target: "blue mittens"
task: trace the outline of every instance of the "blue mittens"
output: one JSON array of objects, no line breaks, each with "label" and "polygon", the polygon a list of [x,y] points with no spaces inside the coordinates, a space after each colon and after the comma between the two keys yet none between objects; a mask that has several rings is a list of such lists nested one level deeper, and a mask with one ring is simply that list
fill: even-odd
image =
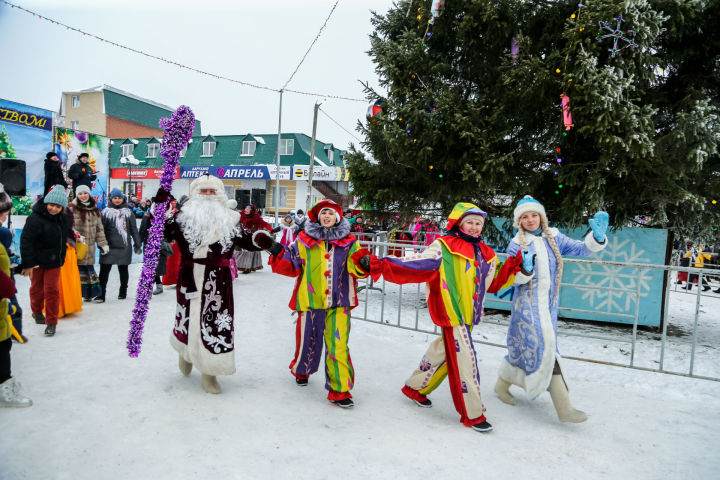
[{"label": "blue mittens", "polygon": [[528,250],[522,250],[522,269],[529,273],[533,272],[534,267],[534,263],[536,254],[530,255]]},{"label": "blue mittens", "polygon": [[599,211],[589,220],[589,224],[593,232],[593,235],[596,241],[600,243],[604,243],[606,238],[606,233],[609,223],[609,217],[608,213],[603,211]]}]

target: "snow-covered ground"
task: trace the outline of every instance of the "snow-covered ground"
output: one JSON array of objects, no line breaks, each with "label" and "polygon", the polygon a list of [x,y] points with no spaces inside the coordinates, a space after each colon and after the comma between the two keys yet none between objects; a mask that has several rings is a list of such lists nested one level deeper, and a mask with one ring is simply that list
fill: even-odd
[{"label": "snow-covered ground", "polygon": [[[419,409],[399,392],[434,335],[354,320],[350,345],[356,372],[355,409],[343,410],[327,403],[322,374],[312,377],[308,388],[297,387],[287,369],[294,347],[294,326],[287,305],[294,279],[271,274],[267,269],[235,280],[237,374],[219,379],[224,393],[212,396],[202,390],[198,371],[185,378],[177,370],[177,356],[168,343],[174,312],[174,288],[153,299],[145,330],[143,350],[138,359],[128,357],[125,345],[133,299],[116,300],[117,273],[112,271],[107,303],[86,305],[83,311],[61,320],[55,338],[44,338],[43,327],[34,324],[27,309],[24,324],[29,343],[12,345],[13,372],[35,404],[27,409],[0,409],[0,480],[46,479],[347,478],[602,478],[716,478],[720,463],[715,447],[720,444],[720,383],[578,361],[566,361],[573,403],[590,414],[589,422],[577,425],[559,423],[547,393],[531,402],[516,388],[517,407],[502,404],[492,391],[503,352],[501,348],[478,344],[479,366],[488,418],[496,431],[482,435],[460,425],[445,384],[432,394],[433,409]],[[561,352],[571,355],[579,348],[588,358],[618,345],[564,336],[560,341]],[[479,326],[473,335],[503,343],[502,315]],[[719,364],[717,335],[706,343],[708,362]],[[28,279],[18,278],[21,305],[27,307]],[[703,328],[710,330],[716,305],[708,305]],[[657,335],[643,332],[639,350]],[[140,265],[132,265],[131,283],[138,278]]]}]

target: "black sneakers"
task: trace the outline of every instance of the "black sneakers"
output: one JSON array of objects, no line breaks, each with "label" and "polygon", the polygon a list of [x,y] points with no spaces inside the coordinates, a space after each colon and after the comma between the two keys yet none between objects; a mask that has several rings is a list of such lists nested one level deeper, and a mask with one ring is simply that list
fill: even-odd
[{"label": "black sneakers", "polygon": [[483,433],[487,433],[492,431],[493,429],[492,425],[488,422],[487,421],[483,421],[483,422],[473,425],[470,427],[474,430]]},{"label": "black sneakers", "polygon": [[342,408],[350,408],[354,406],[354,402],[351,398],[348,398],[340,400],[334,401],[336,400],[331,400],[331,403],[338,406]]},{"label": "black sneakers", "polygon": [[93,297],[93,302],[96,303],[104,303],[105,301],[105,300],[104,296],[98,296],[94,298]]},{"label": "black sneakers", "polygon": [[36,324],[39,324],[44,325],[46,320],[43,313],[32,313],[32,317],[35,321]]},{"label": "black sneakers", "polygon": [[300,386],[307,386],[308,384],[308,379],[304,378],[306,379],[296,377],[295,380],[297,385]]},{"label": "black sneakers", "polygon": [[49,337],[54,335],[56,331],[56,324],[47,324],[44,334],[45,336]]}]

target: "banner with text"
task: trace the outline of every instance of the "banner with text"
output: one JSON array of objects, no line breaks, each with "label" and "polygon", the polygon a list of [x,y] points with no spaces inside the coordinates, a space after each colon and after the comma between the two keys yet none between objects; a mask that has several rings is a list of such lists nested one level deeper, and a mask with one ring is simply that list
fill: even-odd
[{"label": "banner with text", "polygon": [[45,154],[52,149],[52,112],[50,111],[6,100],[0,98],[0,158],[18,159],[26,162],[26,183],[27,193],[33,200],[44,193],[44,166]]}]

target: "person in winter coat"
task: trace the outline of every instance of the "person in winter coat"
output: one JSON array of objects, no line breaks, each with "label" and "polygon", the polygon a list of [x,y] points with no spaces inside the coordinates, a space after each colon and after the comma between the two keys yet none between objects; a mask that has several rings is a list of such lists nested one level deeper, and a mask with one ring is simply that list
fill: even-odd
[{"label": "person in winter coat", "polygon": [[[178,353],[178,367],[183,375],[189,375],[194,367],[201,372],[201,383],[206,392],[216,394],[222,392],[216,375],[230,375],[236,371],[234,341],[234,311],[235,306],[229,260],[235,248],[261,249],[253,245],[251,235],[241,226],[239,213],[228,208],[222,180],[210,175],[204,175],[191,182],[189,200],[165,222],[165,238],[176,242],[180,252],[181,261],[176,292],[177,301],[174,326],[169,342]],[[254,235],[270,237],[269,233],[259,231]]]},{"label": "person in winter coat", "polygon": [[67,207],[62,214],[66,216],[66,242],[65,259],[60,270],[59,287],[58,318],[62,318],[69,314],[82,311],[83,304],[81,282],[77,261],[76,246],[76,233],[74,229],[74,217]]},{"label": "person in winter coat", "polygon": [[291,215],[287,214],[282,220],[280,225],[274,229],[272,233],[281,232],[280,244],[284,246],[288,246],[294,242],[297,233],[299,233]]},{"label": "person in winter coat", "polygon": [[[59,291],[60,271],[65,259],[66,247],[67,219],[64,212],[68,200],[63,185],[55,185],[43,199],[34,204],[31,215],[27,219],[21,235],[21,274],[31,278],[30,299],[32,315],[37,324],[46,324],[45,335],[52,336],[56,333],[60,295]],[[45,316],[42,312],[45,307]]]},{"label": "person in winter coat", "polygon": [[71,166],[68,171],[68,176],[72,181],[73,190],[76,192],[78,187],[82,185],[88,187],[91,191],[92,187],[92,182],[97,178],[96,173],[90,165],[89,162],[89,154],[84,152],[78,155],[76,163]]},{"label": "person in winter coat", "polygon": [[48,152],[46,155],[46,159],[44,163],[44,191],[43,195],[47,195],[50,190],[56,185],[60,185],[67,189],[68,185],[65,179],[59,158],[55,152]]},{"label": "person in winter coat", "polygon": [[[4,247],[0,244],[0,368],[0,408],[9,407],[28,407],[32,405],[32,400],[20,394],[21,386],[11,374],[11,358],[10,353],[12,346],[10,324],[8,320],[8,299],[14,296],[16,291],[15,285],[10,276],[10,262],[8,254]],[[0,216],[0,222],[4,222],[8,212],[3,212]]]},{"label": "person in winter coat", "polygon": [[[5,222],[13,207],[12,199],[4,190],[4,186],[0,183],[0,243],[4,248],[9,257],[10,265],[10,276],[14,286],[15,282],[13,268],[13,261],[18,259],[12,250],[12,246],[14,234],[10,229],[1,225]],[[11,315],[12,323],[18,333],[23,343],[29,340],[23,334],[22,310],[16,296],[14,294],[8,298],[8,313]]]},{"label": "person in winter coat", "polygon": [[[168,257],[173,256],[173,250],[171,245],[164,238],[161,243],[160,254],[158,258],[158,263],[156,267],[154,279],[155,287],[153,291],[153,295],[157,295],[163,292],[162,276],[166,275]],[[142,218],[139,233],[140,239],[143,245],[143,249],[147,248],[147,243],[149,235],[149,231],[152,223],[153,215],[152,213],[155,207],[155,198],[153,197],[151,205]]]},{"label": "person in winter coat", "polygon": [[353,255],[360,252],[360,256],[370,253],[361,249],[355,236],[350,233],[350,225],[342,216],[342,207],[336,203],[326,199],[315,204],[309,212],[305,228],[290,246],[283,246],[273,241],[265,245],[254,239],[257,245],[270,251],[270,263],[273,272],[292,277],[298,277],[289,305],[291,309],[298,312],[295,355],[289,367],[299,387],[307,385],[310,375],[317,372],[322,354],[322,343],[324,338],[326,352],[325,365],[327,397],[330,402],[344,408],[348,408],[354,405],[350,391],[354,384],[354,371],[350,357],[348,343],[350,328],[350,310],[357,306],[357,278],[367,278],[367,273],[358,267]]},{"label": "person in winter coat", "polygon": [[369,271],[376,281],[381,275],[388,281],[398,284],[428,282],[429,287],[428,306],[432,321],[442,329],[442,336],[431,343],[417,368],[406,382],[401,391],[420,407],[430,408],[433,402],[426,396],[436,389],[447,375],[454,404],[462,424],[480,432],[489,432],[493,428],[484,415],[485,410],[480,391],[480,381],[475,350],[471,336],[472,327],[480,323],[483,313],[485,295],[493,280],[497,259],[494,251],[484,243],[481,235],[487,214],[475,205],[463,202],[455,205],[448,219],[448,234],[437,239],[421,253],[413,253],[400,258],[390,256],[380,259],[372,255],[360,260],[361,267]]},{"label": "person in winter coat", "polygon": [[[694,268],[704,268],[706,262],[710,262],[712,256],[708,253],[705,252],[705,245],[701,245],[698,247],[692,247],[683,257],[688,259],[686,267],[687,266]],[[685,287],[681,287],[682,289],[690,291],[693,284],[698,284],[699,280],[699,274],[695,273],[690,273]],[[702,291],[706,291],[711,289],[707,282],[708,282],[707,275],[703,275],[703,279],[700,285],[702,287]]]},{"label": "person in winter coat", "polygon": [[109,252],[100,256],[100,281],[103,294],[96,300],[100,303],[105,302],[108,278],[113,265],[117,265],[120,278],[120,287],[117,299],[123,299],[127,298],[128,280],[128,266],[132,261],[133,250],[136,254],[141,254],[141,243],[136,224],[136,220],[133,213],[128,207],[124,196],[120,189],[116,188],[110,192],[110,204],[102,211],[101,218],[105,235],[109,248]]},{"label": "person in winter coat", "polygon": [[431,245],[440,235],[440,231],[436,225],[429,219],[421,217],[416,222],[412,229],[413,241],[414,244],[421,247]]},{"label": "person in winter coat", "polygon": [[[268,223],[264,221],[254,205],[250,203],[241,213],[241,221],[244,228],[252,233],[262,229],[272,233],[272,228]],[[247,274],[263,268],[261,251],[254,251],[243,250],[236,253],[236,261],[238,269],[243,273]]]},{"label": "person in winter coat", "polygon": [[494,390],[503,402],[512,405],[517,404],[509,391],[510,385],[517,385],[525,390],[529,398],[534,399],[545,390],[549,391],[560,421],[578,423],[585,421],[588,417],[584,412],[574,409],[570,403],[564,370],[557,346],[558,289],[563,271],[563,256],[589,256],[604,249],[607,245],[606,236],[609,218],[606,212],[598,212],[589,222],[592,230],[583,241],[574,240],[549,227],[545,210],[542,204],[528,195],[519,201],[514,211],[514,227],[519,230],[508,246],[507,253],[512,257],[521,251],[522,267],[515,277],[511,316],[507,337],[508,352],[501,365],[497,382]]},{"label": "person in winter coat", "polygon": [[75,229],[83,238],[84,243],[88,246],[85,256],[77,261],[80,277],[82,296],[86,302],[97,301],[102,297],[102,287],[98,276],[94,269],[95,259],[95,244],[99,247],[101,254],[107,254],[109,250],[101,218],[101,212],[97,207],[95,199],[91,196],[90,187],[81,184],[76,190],[76,198],[68,205],[68,209],[73,215]]}]

